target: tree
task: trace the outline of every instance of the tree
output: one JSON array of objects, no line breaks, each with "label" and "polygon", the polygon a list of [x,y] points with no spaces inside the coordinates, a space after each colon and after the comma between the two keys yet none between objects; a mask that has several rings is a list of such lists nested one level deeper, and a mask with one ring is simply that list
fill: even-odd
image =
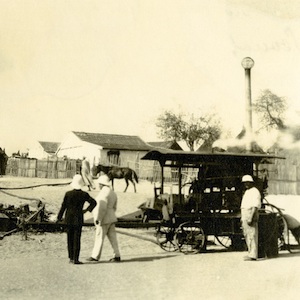
[{"label": "tree", "polygon": [[214,117],[214,115],[205,115],[198,118],[193,115],[176,114],[170,111],[166,111],[160,115],[157,120],[156,125],[159,129],[159,136],[165,140],[180,141],[185,141],[190,150],[194,151],[196,145],[202,143],[207,143],[211,144],[220,137],[221,131],[218,121]]},{"label": "tree", "polygon": [[177,115],[170,111],[166,111],[160,115],[157,120],[156,125],[160,129],[159,136],[165,140],[179,141],[181,138],[182,133],[184,124],[183,116],[184,115],[180,114]]},{"label": "tree", "polygon": [[271,91],[267,89],[262,91],[261,95],[259,96],[253,105],[254,110],[257,114],[260,121],[262,125],[258,131],[265,129],[269,131],[271,129],[285,129],[286,127],[284,123],[284,118],[283,116],[287,108],[286,100],[282,97],[279,97],[271,92]]}]

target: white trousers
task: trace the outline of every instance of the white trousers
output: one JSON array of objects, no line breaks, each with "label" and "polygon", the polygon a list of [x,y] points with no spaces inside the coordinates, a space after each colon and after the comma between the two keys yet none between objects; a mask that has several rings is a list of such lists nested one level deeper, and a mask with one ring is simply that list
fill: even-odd
[{"label": "white trousers", "polygon": [[249,255],[250,258],[254,258],[254,259],[258,258],[258,222],[254,222],[250,227],[247,222],[252,214],[251,215],[251,210],[242,209],[242,219],[241,217],[243,232],[247,246]]},{"label": "white trousers", "polygon": [[92,252],[92,257],[98,260],[100,259],[103,247],[105,237],[107,236],[112,247],[114,252],[114,256],[116,257],[120,257],[120,254],[118,244],[115,227],[115,223],[100,225],[95,224],[96,231],[95,234],[95,239],[94,246]]}]

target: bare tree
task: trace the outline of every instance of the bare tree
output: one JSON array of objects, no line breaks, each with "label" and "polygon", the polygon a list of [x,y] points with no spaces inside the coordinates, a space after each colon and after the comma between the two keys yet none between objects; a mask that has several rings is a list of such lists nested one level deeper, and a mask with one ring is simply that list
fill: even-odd
[{"label": "bare tree", "polygon": [[211,144],[220,137],[221,130],[219,124],[219,122],[214,115],[205,115],[198,118],[193,115],[193,114],[186,116],[182,114],[176,114],[170,111],[166,111],[160,115],[157,120],[156,125],[159,129],[159,135],[162,139],[166,140],[181,141],[185,141],[190,150],[193,151],[195,150],[195,146],[201,142]]},{"label": "bare tree", "polygon": [[262,91],[261,95],[259,96],[253,105],[254,111],[257,113],[261,126],[258,131],[264,129],[268,130],[273,129],[277,129],[281,130],[286,128],[284,121],[284,114],[287,108],[286,100],[282,97],[279,97],[271,92],[271,91],[267,89]]},{"label": "bare tree", "polygon": [[165,140],[179,141],[181,140],[182,132],[184,129],[184,124],[183,115],[181,114],[176,115],[176,114],[170,111],[165,111],[165,112],[161,114],[158,118],[156,122],[156,125],[159,129],[159,136]]}]

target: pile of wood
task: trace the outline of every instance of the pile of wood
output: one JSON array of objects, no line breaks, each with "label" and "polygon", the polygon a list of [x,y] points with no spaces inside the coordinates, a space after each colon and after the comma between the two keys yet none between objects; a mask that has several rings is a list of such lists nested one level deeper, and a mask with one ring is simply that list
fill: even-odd
[{"label": "pile of wood", "polygon": [[7,206],[7,207],[0,203],[0,231],[4,234],[0,235],[0,239],[2,239],[6,236],[21,230],[25,239],[27,239],[27,230],[52,231],[63,230],[61,225],[49,221],[50,213],[45,210],[45,204],[41,201],[37,201],[36,207],[34,210],[30,210],[29,204],[22,205],[18,207],[14,207],[13,205]]}]

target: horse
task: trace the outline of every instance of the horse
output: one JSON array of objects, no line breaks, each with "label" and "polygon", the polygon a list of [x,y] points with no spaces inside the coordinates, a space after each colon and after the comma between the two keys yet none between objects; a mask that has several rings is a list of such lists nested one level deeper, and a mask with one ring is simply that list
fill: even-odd
[{"label": "horse", "polygon": [[106,166],[99,164],[95,166],[92,169],[93,176],[95,176],[101,172],[102,172],[108,176],[112,183],[112,187],[114,190],[114,179],[120,179],[124,178],[126,182],[126,187],[124,191],[125,192],[126,192],[129,185],[129,181],[133,184],[134,188],[134,192],[136,193],[136,186],[135,182],[138,183],[138,177],[135,171],[128,167],[107,166]]}]

